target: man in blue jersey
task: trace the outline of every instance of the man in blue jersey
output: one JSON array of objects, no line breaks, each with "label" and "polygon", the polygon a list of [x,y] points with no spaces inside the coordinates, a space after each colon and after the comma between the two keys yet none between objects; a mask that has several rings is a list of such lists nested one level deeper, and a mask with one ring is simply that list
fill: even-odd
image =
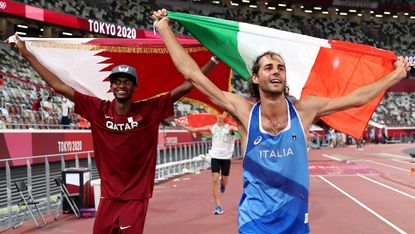
[{"label": "man in blue jersey", "polygon": [[251,95],[257,99],[257,103],[253,104],[244,98],[232,93],[221,91],[201,72],[197,65],[178,42],[169,26],[169,19],[165,17],[167,12],[163,9],[153,13],[152,19],[159,20],[155,25],[163,39],[177,68],[189,82],[197,88],[219,107],[231,114],[238,123],[245,154],[243,166],[243,192],[239,206],[238,228],[240,233],[273,233],[309,233],[308,216],[308,201],[309,181],[306,142],[309,128],[315,119],[339,111],[360,106],[368,102],[405,77],[410,69],[409,65],[400,57],[394,64],[395,70],[379,80],[357,89],[349,94],[341,97],[332,98],[316,97],[297,100],[292,100],[286,97],[286,76],[285,63],[281,56],[273,52],[266,52],[258,56],[252,68],[252,80]]}]

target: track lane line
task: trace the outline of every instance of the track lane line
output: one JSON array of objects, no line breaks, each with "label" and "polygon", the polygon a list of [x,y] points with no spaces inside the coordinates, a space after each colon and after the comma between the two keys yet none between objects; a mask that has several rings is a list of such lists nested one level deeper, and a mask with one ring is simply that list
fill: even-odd
[{"label": "track lane line", "polygon": [[406,172],[410,172],[410,170],[405,169],[398,167],[393,166],[386,164],[378,162],[377,162],[370,160],[365,160],[368,162],[380,165],[391,168],[399,170]]},{"label": "track lane line", "polygon": [[322,154],[322,156],[332,159],[336,161],[343,161],[341,159],[331,156],[327,154]]},{"label": "track lane line", "polygon": [[372,179],[365,176],[361,174],[356,174],[360,177],[374,183],[389,189],[396,192],[400,194],[408,197],[415,200],[415,196],[411,195],[399,190],[387,185]]},{"label": "track lane line", "polygon": [[415,166],[415,164],[411,162],[401,160],[395,159],[390,159],[393,161],[406,164],[410,164]]},{"label": "track lane line", "polygon": [[385,223],[391,227],[399,233],[403,234],[407,234],[407,233],[398,227],[382,216],[373,210],[368,207],[364,204],[351,195],[346,192],[322,176],[319,176],[320,180],[321,179],[340,192],[359,205],[378,218]]},{"label": "track lane line", "polygon": [[380,155],[388,156],[393,157],[405,159],[410,159],[410,156],[405,156],[399,155],[388,153],[380,153]]}]

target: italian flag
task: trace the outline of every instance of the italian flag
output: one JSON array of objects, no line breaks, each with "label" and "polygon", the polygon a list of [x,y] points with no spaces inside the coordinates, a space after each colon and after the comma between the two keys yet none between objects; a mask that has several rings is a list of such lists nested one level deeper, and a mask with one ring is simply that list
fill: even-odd
[{"label": "italian flag", "polygon": [[[251,78],[250,69],[257,56],[267,51],[273,51],[279,53],[286,63],[287,77],[287,83],[290,89],[290,94],[298,99],[313,96],[335,97],[344,95],[366,84],[381,78],[393,70],[393,62],[398,57],[391,52],[360,44],[334,40],[327,40],[255,25],[209,17],[173,12],[169,12],[168,17],[180,23],[197,39],[237,73],[247,80]],[[333,114],[322,118],[324,122],[333,128],[357,138],[361,137],[373,112],[385,94],[381,94],[375,99],[361,107]]]}]

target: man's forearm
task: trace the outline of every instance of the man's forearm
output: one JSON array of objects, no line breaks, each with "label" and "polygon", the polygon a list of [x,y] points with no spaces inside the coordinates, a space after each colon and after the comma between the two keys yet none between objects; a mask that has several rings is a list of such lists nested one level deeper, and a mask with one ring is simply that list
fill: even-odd
[{"label": "man's forearm", "polygon": [[163,39],[173,61],[180,73],[184,75],[185,79],[191,81],[192,73],[200,70],[200,69],[190,56],[179,43],[177,39],[172,31],[169,26],[167,22],[159,22],[156,26],[159,32]]},{"label": "man's forearm", "polygon": [[45,82],[57,92],[62,94],[68,98],[68,99],[73,100],[74,93],[74,89],[71,87],[67,85],[58,77],[38,61],[38,60],[33,54],[26,50],[26,51],[22,53],[22,55],[25,59],[39,75]]}]

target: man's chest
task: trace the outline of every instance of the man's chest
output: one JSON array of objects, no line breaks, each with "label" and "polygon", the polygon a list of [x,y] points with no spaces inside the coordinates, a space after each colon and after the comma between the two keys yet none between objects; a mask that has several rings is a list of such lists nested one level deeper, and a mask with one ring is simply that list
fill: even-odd
[{"label": "man's chest", "polygon": [[137,113],[133,113],[120,116],[121,115],[115,115],[110,113],[106,113],[102,115],[100,119],[101,119],[100,124],[105,128],[112,131],[127,131],[136,130],[144,127],[149,125],[150,124],[148,120],[148,118],[144,118],[143,114]]}]

